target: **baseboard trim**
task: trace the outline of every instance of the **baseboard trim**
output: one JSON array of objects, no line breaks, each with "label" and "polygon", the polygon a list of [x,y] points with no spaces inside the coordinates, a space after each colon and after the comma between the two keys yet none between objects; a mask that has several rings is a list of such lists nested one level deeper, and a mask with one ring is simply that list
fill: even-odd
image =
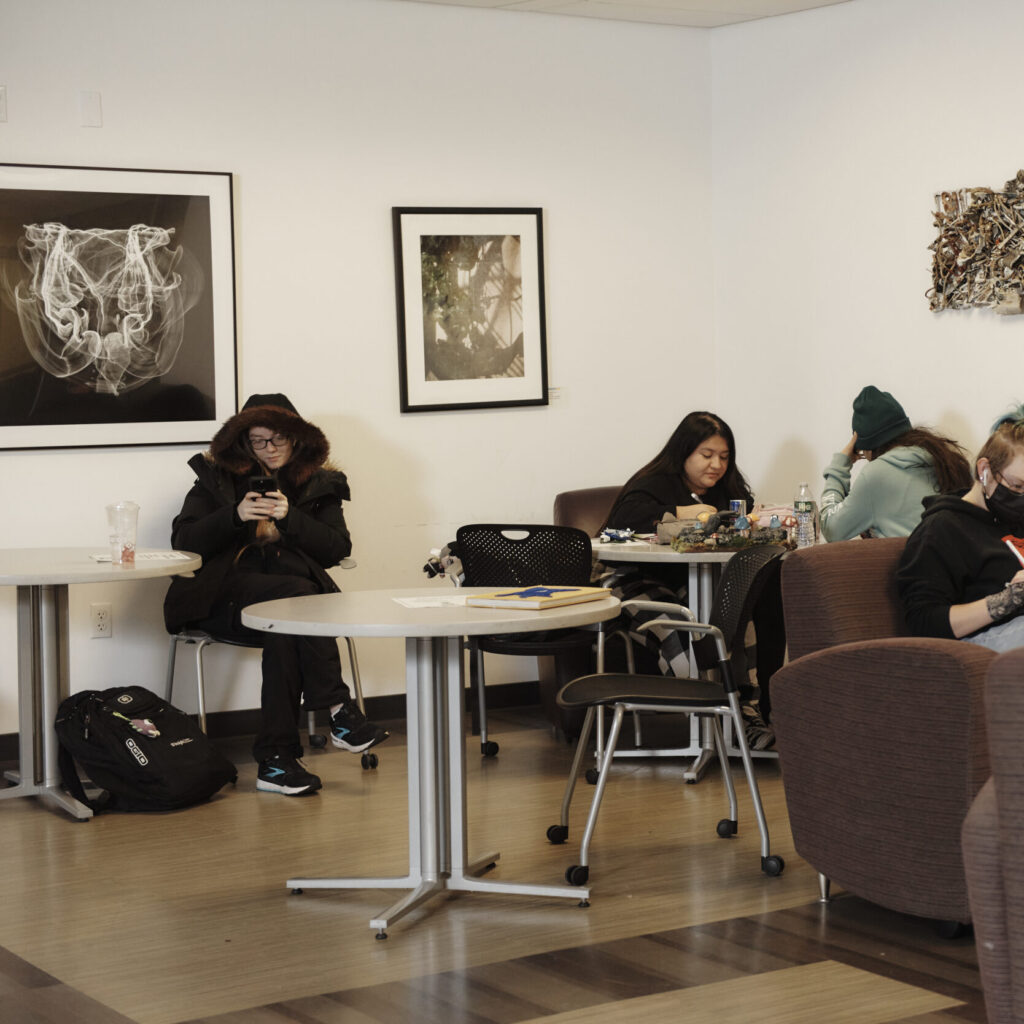
[{"label": "baseboard trim", "polygon": [[[255,734],[259,727],[259,709],[246,709],[211,713],[207,717],[208,734],[213,738],[229,738]],[[539,685],[537,681],[487,686],[487,706],[492,709],[533,706],[539,703]],[[370,697],[365,700],[367,716],[374,721],[384,722],[405,719],[405,693]],[[18,761],[18,733],[0,734],[0,762]]]}]

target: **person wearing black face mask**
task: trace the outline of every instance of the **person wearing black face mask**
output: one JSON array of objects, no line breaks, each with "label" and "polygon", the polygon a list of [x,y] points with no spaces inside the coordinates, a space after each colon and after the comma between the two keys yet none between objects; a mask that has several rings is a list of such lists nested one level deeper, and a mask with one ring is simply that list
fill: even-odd
[{"label": "person wearing black face mask", "polygon": [[925,512],[919,525],[910,536],[898,569],[897,582],[910,630],[915,635],[961,639],[1000,651],[1024,645],[1024,473],[1024,405],[999,420],[976,458],[974,484],[964,492],[924,500]]}]

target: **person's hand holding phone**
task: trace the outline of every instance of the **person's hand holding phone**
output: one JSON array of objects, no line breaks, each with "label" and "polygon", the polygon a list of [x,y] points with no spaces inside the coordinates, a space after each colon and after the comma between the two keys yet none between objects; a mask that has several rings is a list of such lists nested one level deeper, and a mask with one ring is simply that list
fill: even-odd
[{"label": "person's hand holding phone", "polygon": [[281,520],[287,515],[289,507],[288,498],[278,489],[276,480],[272,477],[251,477],[249,481],[249,490],[237,506],[237,515],[242,522],[249,521]]}]

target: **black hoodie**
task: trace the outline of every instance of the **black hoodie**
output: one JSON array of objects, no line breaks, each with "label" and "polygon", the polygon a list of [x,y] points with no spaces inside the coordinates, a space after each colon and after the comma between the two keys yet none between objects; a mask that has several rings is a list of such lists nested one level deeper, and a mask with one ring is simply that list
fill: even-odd
[{"label": "black hoodie", "polygon": [[1021,563],[1002,539],[1011,531],[998,523],[990,511],[963,500],[961,493],[925,498],[923,518],[909,537],[897,571],[897,585],[903,604],[909,629],[913,635],[954,638],[949,621],[949,607],[987,597],[1003,589],[1015,573],[1021,569]]},{"label": "black hoodie", "polygon": [[237,505],[248,490],[249,476],[266,474],[246,443],[250,427],[263,426],[293,439],[293,455],[278,473],[279,487],[290,500],[287,516],[276,523],[280,535],[273,542],[288,561],[320,584],[323,593],[339,589],[325,570],[349,555],[352,547],[341,504],[351,496],[345,474],[328,465],[329,444],[321,429],[301,418],[285,395],[253,395],[239,413],[227,420],[215,435],[207,452],[193,456],[188,463],[197,477],[172,525],[172,547],[201,554],[204,566],[191,577],[175,577],[163,604],[167,629],[172,632],[208,617],[239,552],[248,545],[260,545],[256,521],[242,522],[237,515]]}]

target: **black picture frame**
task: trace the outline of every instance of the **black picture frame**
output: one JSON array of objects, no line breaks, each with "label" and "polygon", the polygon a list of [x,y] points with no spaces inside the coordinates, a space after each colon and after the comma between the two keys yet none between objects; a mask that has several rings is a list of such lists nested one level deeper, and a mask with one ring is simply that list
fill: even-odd
[{"label": "black picture frame", "polygon": [[207,443],[219,424],[237,410],[236,337],[232,174],[225,172],[178,171],[1,163],[0,168],[0,450]]},{"label": "black picture frame", "polygon": [[548,405],[548,392],[543,253],[543,210],[538,208],[393,207],[393,225],[396,273],[400,407],[402,412],[416,412]]}]

